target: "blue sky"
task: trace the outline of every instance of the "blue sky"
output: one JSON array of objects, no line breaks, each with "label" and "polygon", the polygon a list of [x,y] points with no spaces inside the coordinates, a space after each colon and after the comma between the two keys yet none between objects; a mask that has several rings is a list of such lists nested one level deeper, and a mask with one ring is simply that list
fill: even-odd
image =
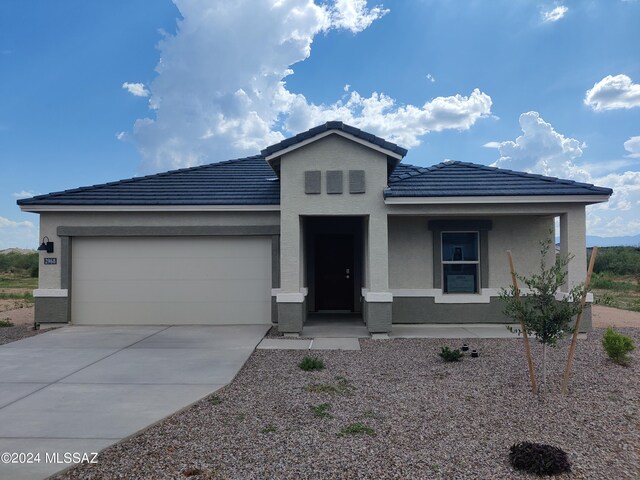
[{"label": "blue sky", "polygon": [[425,166],[452,159],[558,176],[614,188],[616,192],[610,204],[588,208],[588,234],[610,236],[640,234],[640,88],[640,0],[538,2],[518,1],[381,1],[239,0],[234,2],[141,0],[86,1],[2,0],[0,8],[0,248],[38,246],[37,215],[20,212],[14,201],[21,196],[43,193],[253,154],[271,143],[328,120],[340,119],[411,149],[404,162]]}]

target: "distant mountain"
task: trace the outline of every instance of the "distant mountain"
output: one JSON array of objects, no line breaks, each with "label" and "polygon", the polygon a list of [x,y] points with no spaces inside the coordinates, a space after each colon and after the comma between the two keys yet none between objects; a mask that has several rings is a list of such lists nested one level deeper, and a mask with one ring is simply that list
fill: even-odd
[{"label": "distant mountain", "polygon": [[587,235],[586,240],[587,247],[591,247],[596,246],[600,247],[619,246],[640,246],[640,234],[633,236],[605,237]]},{"label": "distant mountain", "polygon": [[16,248],[10,248],[6,249],[0,250],[0,255],[12,253],[29,254],[36,252],[35,250]]}]

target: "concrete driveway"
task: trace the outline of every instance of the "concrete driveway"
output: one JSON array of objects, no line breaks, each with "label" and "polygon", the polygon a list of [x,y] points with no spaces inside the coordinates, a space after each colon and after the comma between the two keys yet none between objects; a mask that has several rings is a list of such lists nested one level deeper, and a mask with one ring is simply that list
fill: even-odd
[{"label": "concrete driveway", "polygon": [[[268,329],[266,325],[253,326],[161,326],[101,327],[69,326],[16,342],[0,346],[0,456],[0,479],[41,479],[70,466],[64,454],[97,452],[187,406],[231,382]],[[25,455],[13,457],[18,463],[6,463],[5,452]]]}]

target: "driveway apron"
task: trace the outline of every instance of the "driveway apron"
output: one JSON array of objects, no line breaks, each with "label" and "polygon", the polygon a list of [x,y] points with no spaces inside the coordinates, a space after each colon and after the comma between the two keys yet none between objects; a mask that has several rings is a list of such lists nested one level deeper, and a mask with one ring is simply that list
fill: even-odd
[{"label": "driveway apron", "polygon": [[69,326],[5,345],[0,347],[0,479],[41,479],[69,467],[73,458],[99,451],[143,429],[210,394],[232,381],[268,329],[269,325],[242,325],[236,326],[130,326],[104,327]]}]

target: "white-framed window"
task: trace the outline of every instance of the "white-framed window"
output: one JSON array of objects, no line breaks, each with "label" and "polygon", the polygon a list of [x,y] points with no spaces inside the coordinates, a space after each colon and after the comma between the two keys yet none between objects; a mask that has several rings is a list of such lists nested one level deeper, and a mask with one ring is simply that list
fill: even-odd
[{"label": "white-framed window", "polygon": [[479,293],[480,277],[480,236],[478,231],[441,231],[441,238],[442,289],[444,294],[460,294]]}]

